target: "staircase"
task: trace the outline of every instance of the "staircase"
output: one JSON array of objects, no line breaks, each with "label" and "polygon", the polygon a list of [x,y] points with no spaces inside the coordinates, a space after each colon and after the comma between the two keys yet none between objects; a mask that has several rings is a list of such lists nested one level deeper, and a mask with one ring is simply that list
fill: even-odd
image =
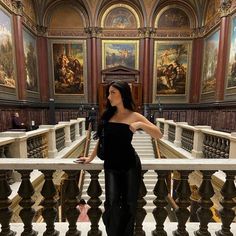
[{"label": "staircase", "polygon": [[[138,131],[134,134],[132,144],[139,156],[141,160],[146,159],[153,159],[155,156],[153,149],[151,138],[150,136],[142,131]],[[148,202],[147,203],[145,207],[147,213],[151,213],[153,209],[153,201],[155,198],[153,191],[157,178],[157,174],[153,171],[147,171],[149,172],[145,173],[144,178],[145,185],[147,189],[147,194],[144,199]],[[86,203],[89,198],[89,197],[86,192],[88,188],[90,181],[89,173],[85,172],[85,175],[83,188],[81,198],[85,199]],[[99,176],[99,182],[101,186],[103,192],[101,196],[100,197],[103,202],[104,202],[105,198],[104,176],[104,172],[102,171]],[[92,139],[91,140],[91,141],[89,149],[89,153],[91,153],[97,141]],[[100,207],[103,208],[103,205]]]}]

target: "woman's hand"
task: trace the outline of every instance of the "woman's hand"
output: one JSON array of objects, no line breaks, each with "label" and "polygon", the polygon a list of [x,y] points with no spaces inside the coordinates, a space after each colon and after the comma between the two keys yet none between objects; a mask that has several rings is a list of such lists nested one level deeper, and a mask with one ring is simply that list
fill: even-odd
[{"label": "woman's hand", "polygon": [[141,122],[138,121],[136,122],[131,123],[129,127],[132,132],[134,133],[139,129],[141,128]]},{"label": "woman's hand", "polygon": [[89,157],[79,157],[79,159],[77,160],[81,161],[81,163],[85,164],[89,163],[94,159],[90,157],[92,156],[87,156]]}]

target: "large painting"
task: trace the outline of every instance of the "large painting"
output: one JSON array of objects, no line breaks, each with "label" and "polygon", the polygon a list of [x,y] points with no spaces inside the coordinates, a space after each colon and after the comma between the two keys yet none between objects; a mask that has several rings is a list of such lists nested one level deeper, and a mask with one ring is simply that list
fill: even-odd
[{"label": "large painting", "polygon": [[204,50],[203,68],[202,85],[202,93],[205,93],[214,92],[216,84],[216,78],[217,62],[219,46],[219,31],[216,32],[207,38],[206,38]]},{"label": "large painting", "polygon": [[236,17],[234,17],[232,21],[232,31],[231,40],[230,51],[228,67],[227,78],[227,88],[229,88],[236,87]]},{"label": "large painting", "polygon": [[190,23],[188,15],[182,10],[178,8],[170,8],[163,12],[159,19],[158,20],[158,28],[188,28],[190,27]]},{"label": "large painting", "polygon": [[138,69],[139,46],[139,44],[138,40],[123,40],[125,41],[119,40],[104,40],[102,43],[102,51],[103,57],[102,61],[103,63],[103,69],[109,68],[121,65],[127,67],[134,69]]},{"label": "large painting", "polygon": [[106,16],[105,21],[105,27],[114,28],[122,28],[120,29],[129,28],[135,28],[137,27],[137,23],[134,15],[127,9],[123,7],[118,7],[114,9]]},{"label": "large painting", "polygon": [[55,90],[54,90],[56,94],[76,94],[80,95],[84,94],[85,77],[84,74],[85,68],[84,70],[85,61],[86,63],[85,41],[76,41],[78,42],[64,43],[57,42],[52,44],[53,65],[54,71],[54,86]]},{"label": "large painting", "polygon": [[14,68],[13,47],[12,37],[11,24],[11,19],[0,7],[0,85],[3,86],[8,87],[15,88]]},{"label": "large painting", "polygon": [[25,64],[26,84],[27,90],[33,91],[34,92],[38,92],[38,68],[37,63],[36,38],[27,31],[25,30],[23,30],[23,44],[24,50]]},{"label": "large painting", "polygon": [[190,43],[188,42],[168,42],[155,42],[154,69],[153,77],[154,81],[154,96],[163,95],[184,95],[186,92],[186,84],[188,71],[189,67],[189,63]]}]

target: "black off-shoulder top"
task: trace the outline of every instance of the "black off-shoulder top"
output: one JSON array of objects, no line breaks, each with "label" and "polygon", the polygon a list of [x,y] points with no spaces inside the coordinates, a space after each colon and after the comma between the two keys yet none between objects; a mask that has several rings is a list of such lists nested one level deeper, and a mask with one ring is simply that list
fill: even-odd
[{"label": "black off-shoulder top", "polygon": [[107,122],[104,126],[104,155],[105,153],[104,167],[105,169],[122,170],[126,170],[135,166],[136,160],[136,154],[134,149],[131,143],[132,141],[133,136],[133,132],[129,129],[129,125],[124,123],[112,122]]}]

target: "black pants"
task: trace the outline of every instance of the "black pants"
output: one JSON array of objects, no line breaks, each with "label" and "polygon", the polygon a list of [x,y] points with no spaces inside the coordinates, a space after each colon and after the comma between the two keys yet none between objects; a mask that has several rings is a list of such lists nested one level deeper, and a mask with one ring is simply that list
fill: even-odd
[{"label": "black pants", "polygon": [[118,170],[105,170],[105,191],[106,199],[104,204],[105,210],[103,216],[103,220],[106,227],[107,235],[110,236],[133,236],[134,230],[134,225],[136,213],[137,202],[141,177],[141,166],[139,160],[137,160],[136,167],[128,170],[116,171]]}]

